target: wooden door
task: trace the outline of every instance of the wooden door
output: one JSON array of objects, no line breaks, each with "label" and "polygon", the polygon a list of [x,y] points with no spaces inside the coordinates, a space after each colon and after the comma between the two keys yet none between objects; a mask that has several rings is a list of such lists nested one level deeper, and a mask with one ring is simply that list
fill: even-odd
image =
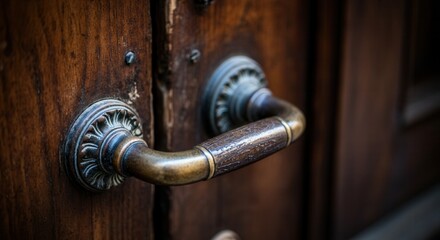
[{"label": "wooden door", "polygon": [[[373,226],[378,220],[400,209],[423,192],[428,191],[440,181],[440,153],[438,149],[440,145],[440,68],[438,40],[440,39],[439,22],[440,6],[437,1],[424,0],[420,1],[352,1],[347,4],[344,16],[345,23],[341,61],[341,81],[339,87],[339,110],[337,126],[337,137],[334,170],[333,201],[331,221],[333,225],[333,235],[337,240],[352,237],[369,226]],[[431,207],[417,219],[420,225],[433,225],[435,229],[426,229],[425,235],[420,235],[419,239],[431,237],[430,234],[438,234],[440,222],[430,219],[430,212],[440,212],[439,207]],[[410,238],[417,227],[412,219],[406,219],[407,225],[402,224],[399,229],[400,235],[393,235],[386,237],[395,239]],[[439,206],[440,200],[437,196],[434,202]]]},{"label": "wooden door", "polygon": [[[2,1],[1,40],[1,147],[1,238],[102,239],[114,238],[119,239],[157,238],[192,239],[208,239],[224,228],[230,228],[246,238],[268,237],[289,238],[300,236],[301,217],[305,214],[303,207],[302,158],[301,143],[259,165],[210,182],[175,188],[157,187],[134,179],[128,180],[122,187],[100,194],[91,193],[77,187],[67,178],[60,155],[63,142],[72,121],[89,105],[103,98],[117,98],[134,106],[141,116],[146,139],[150,145],[160,149],[178,150],[190,147],[207,138],[200,115],[200,96],[206,80],[215,68],[227,57],[239,54],[247,55],[259,61],[264,67],[275,94],[300,106],[304,106],[307,41],[307,4],[298,1],[277,3],[248,1],[231,4],[218,2],[214,8],[204,8],[193,1],[116,2],[110,1],[47,1],[37,2]],[[193,50],[201,51],[201,59],[187,59]],[[129,63],[124,56],[130,51],[135,53],[135,62]],[[151,93],[153,76],[155,80],[154,97]],[[277,25],[286,26],[285,30],[278,32]],[[287,227],[286,222],[298,227]],[[296,26],[291,21],[302,22]],[[268,228],[263,233],[257,229]],[[284,81],[288,77],[296,80]]]},{"label": "wooden door", "polygon": [[[0,239],[151,239],[153,235],[151,216],[153,195],[153,186],[130,178],[121,188],[99,194],[91,193],[76,187],[67,177],[60,159],[60,150],[68,129],[73,120],[85,107],[102,98],[118,98],[135,106],[142,118],[146,137],[151,142],[152,125],[151,96],[151,28],[150,7],[148,1],[0,1],[0,138]],[[123,60],[127,51],[136,52],[136,60],[128,66]]]},{"label": "wooden door", "polygon": [[[440,177],[438,162],[439,128],[437,75],[439,67],[435,53],[428,54],[429,60],[416,62],[430,52],[423,49],[421,58],[416,48],[425,44],[416,44],[414,39],[420,36],[418,28],[434,29],[426,39],[434,52],[439,48],[431,41],[438,36],[431,18],[420,23],[416,15],[426,15],[413,9],[437,9],[433,1],[412,2],[406,1],[321,1],[216,1],[210,6],[197,7],[194,1],[166,1],[154,4],[157,40],[155,46],[158,63],[155,76],[156,122],[157,147],[168,150],[185,149],[207,138],[200,113],[201,95],[207,80],[214,70],[224,59],[237,54],[248,55],[261,63],[269,81],[270,87],[275,94],[299,106],[306,114],[308,126],[304,137],[292,147],[252,166],[211,181],[183,187],[162,187],[155,189],[158,206],[155,210],[156,235],[164,238],[207,239],[224,229],[235,231],[242,239],[347,239],[355,236],[376,223],[437,183]],[[416,75],[418,65],[424,65],[428,62],[431,75],[427,81]],[[398,229],[404,235],[412,230],[408,228]],[[193,52],[200,52],[200,57],[193,59]],[[421,101],[425,110],[418,114]]]},{"label": "wooden door", "polygon": [[[237,55],[246,55],[256,60],[262,65],[269,83],[269,87],[275,95],[292,103],[305,110],[308,43],[309,5],[307,1],[216,1],[211,5],[202,7],[192,0],[181,1],[157,1],[154,5],[154,19],[158,20],[156,27],[155,57],[158,62],[155,80],[155,104],[156,147],[164,150],[173,151],[187,149],[208,138],[201,114],[201,97],[207,81],[216,68],[229,57]],[[209,181],[186,186],[156,188],[156,201],[159,205],[155,213],[156,234],[161,238],[182,239],[209,239],[222,230],[230,230],[235,232],[243,239],[296,239],[302,236],[305,223],[303,219],[306,213],[304,198],[304,137],[287,149],[258,163]],[[200,51],[200,57],[195,60],[191,59],[191,53]]]},{"label": "wooden door", "polygon": [[[237,1],[168,0],[158,1],[10,1],[0,1],[0,110],[0,237],[7,239],[210,239],[225,230],[233,231],[242,239],[345,239],[357,236],[369,236],[369,228],[439,182],[440,172],[438,147],[440,143],[439,95],[438,28],[439,5],[432,0],[414,1],[245,0]],[[131,178],[120,187],[98,194],[85,191],[69,181],[60,156],[62,145],[72,121],[89,105],[103,98],[117,98],[135,107],[142,121],[145,139],[151,147],[166,151],[186,150],[210,137],[201,110],[203,92],[210,76],[223,61],[234,55],[246,55],[261,63],[273,94],[295,105],[305,113],[308,125],[305,134],[290,147],[256,164],[205,182],[176,187],[156,186]],[[125,59],[128,52],[135,54],[133,59]],[[410,226],[398,232],[411,231]]]}]

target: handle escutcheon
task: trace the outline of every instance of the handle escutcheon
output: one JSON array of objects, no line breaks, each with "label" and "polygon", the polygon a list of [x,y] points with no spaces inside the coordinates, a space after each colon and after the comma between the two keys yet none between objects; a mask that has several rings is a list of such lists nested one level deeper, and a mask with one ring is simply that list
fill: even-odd
[{"label": "handle escutcheon", "polygon": [[126,177],[132,176],[154,184],[167,185],[182,185],[212,178],[250,164],[284,148],[297,139],[304,132],[305,122],[303,114],[294,106],[273,96],[268,89],[264,74],[260,67],[255,61],[243,56],[229,58],[215,71],[207,85],[203,100],[203,113],[211,133],[218,135],[196,146],[190,150],[178,152],[163,152],[149,148],[142,138],[142,131],[139,116],[132,107],[118,100],[106,99],[91,105],[77,118],[71,127],[64,146],[63,155],[68,175],[86,189],[93,191],[102,191],[121,184]]},{"label": "handle escutcheon", "polygon": [[68,175],[73,179],[81,186],[91,191],[101,191],[119,185],[124,181],[125,177],[117,172],[113,165],[113,157],[115,149],[123,139],[133,136],[141,140],[142,136],[142,129],[139,116],[133,108],[126,104],[120,101],[112,99],[106,99],[95,103],[90,106],[77,117],[70,129],[65,142],[62,154]]}]

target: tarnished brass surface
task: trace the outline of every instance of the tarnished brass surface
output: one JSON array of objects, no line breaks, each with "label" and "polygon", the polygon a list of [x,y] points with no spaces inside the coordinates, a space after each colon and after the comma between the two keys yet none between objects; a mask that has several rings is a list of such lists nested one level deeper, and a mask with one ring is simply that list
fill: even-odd
[{"label": "tarnished brass surface", "polygon": [[205,148],[201,146],[195,146],[195,148],[201,150],[204,154],[208,161],[209,165],[209,174],[207,179],[211,179],[214,175],[215,171],[215,167],[214,156]]},{"label": "tarnished brass surface", "polygon": [[287,146],[299,137],[305,128],[305,120],[303,114],[294,106],[271,95],[269,91],[256,92],[256,97],[250,99],[248,105],[248,118],[257,121],[227,132],[200,144],[191,150],[179,152],[162,152],[151,149],[142,141],[133,141],[136,137],[125,141],[118,146],[114,161],[114,168],[123,176],[131,175],[148,182],[161,185],[182,185],[208,179],[239,168],[261,159]]},{"label": "tarnished brass surface", "polygon": [[211,238],[211,240],[239,240],[241,239],[237,233],[231,230],[223,230],[219,232],[216,235]]},{"label": "tarnished brass surface", "polygon": [[86,189],[92,191],[102,191],[119,185],[124,181],[125,177],[117,173],[113,166],[113,161],[114,155],[120,152],[114,150],[128,137],[135,137],[142,142],[142,130],[139,116],[133,108],[125,103],[114,99],[105,99],[91,105],[87,108],[76,118],[69,131],[62,150],[62,157],[66,168],[66,172],[77,184]]},{"label": "tarnished brass surface", "polygon": [[291,140],[289,144],[295,140],[302,134],[305,129],[306,123],[305,118],[301,111],[295,106],[283,100],[274,97],[268,89],[262,88],[253,94],[253,95],[249,101],[246,112],[248,121],[254,121],[268,117],[272,116],[276,116],[290,127],[291,131]]},{"label": "tarnished brass surface", "polygon": [[209,161],[203,152],[198,149],[194,149],[186,151],[176,152],[161,152],[147,147],[146,144],[139,142],[134,142],[128,146],[122,157],[123,170],[122,174],[127,174],[132,175],[140,179],[154,184],[165,185],[179,185],[191,183],[209,178],[210,166]]}]

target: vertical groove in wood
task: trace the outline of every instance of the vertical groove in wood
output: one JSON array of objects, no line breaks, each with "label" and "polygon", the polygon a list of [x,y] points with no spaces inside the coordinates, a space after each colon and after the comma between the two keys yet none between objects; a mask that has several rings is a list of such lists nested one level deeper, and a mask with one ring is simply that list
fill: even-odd
[{"label": "vertical groove in wood", "polygon": [[[108,1],[41,1],[37,2],[0,1],[0,96],[0,136],[4,141],[0,141],[0,234],[3,239],[92,239],[151,238],[152,230],[150,217],[152,194],[152,186],[135,180],[128,180],[122,188],[99,195],[87,193],[75,187],[67,178],[59,158],[59,152],[66,132],[74,117],[88,105],[99,99],[112,97],[132,102],[142,117],[146,138],[150,139],[152,131],[151,118],[151,33],[149,9],[149,2],[126,1],[119,3]],[[124,62],[124,53],[132,49],[137,55],[137,61],[129,67]]]},{"label": "vertical groove in wood", "polygon": [[306,133],[308,138],[306,149],[307,153],[307,169],[309,182],[307,186],[308,196],[306,217],[308,225],[307,239],[326,239],[330,234],[332,222],[330,221],[332,209],[332,171],[335,158],[335,137],[338,107],[337,104],[341,58],[340,54],[342,45],[342,17],[344,9],[344,1],[339,1],[317,0],[311,9],[312,15],[311,17],[314,24],[310,26],[313,36],[313,45],[310,50],[314,52],[310,69],[312,81],[308,83],[309,89],[307,97],[309,101],[308,126]]}]

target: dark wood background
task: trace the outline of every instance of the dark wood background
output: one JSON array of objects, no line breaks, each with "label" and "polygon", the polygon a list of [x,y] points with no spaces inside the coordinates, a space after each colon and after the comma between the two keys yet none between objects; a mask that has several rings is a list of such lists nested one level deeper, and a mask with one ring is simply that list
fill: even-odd
[{"label": "dark wood background", "polygon": [[[440,95],[439,88],[430,87],[431,92],[424,92],[419,99],[411,99],[408,94],[415,86],[410,83],[420,81],[412,71],[418,63],[414,61],[414,44],[423,45],[428,43],[424,42],[415,43],[413,39],[417,34],[411,26],[421,20],[413,12],[422,4],[431,4],[434,11],[439,14],[440,8],[433,5],[434,1],[402,1],[398,3],[394,1],[349,1],[346,6],[341,65],[341,80],[338,97],[337,139],[334,166],[332,220],[333,228],[333,237],[337,239],[345,239],[362,230],[387,214],[395,211],[407,201],[413,198],[440,180],[440,108],[431,95]],[[406,112],[412,107],[413,101],[421,101],[429,105],[433,104],[437,106],[419,116],[413,116],[417,121],[407,122]],[[440,82],[440,65],[436,65],[433,85]],[[428,14],[424,10],[421,15]]]},{"label": "dark wood background", "polygon": [[[354,236],[440,182],[440,99],[440,83],[439,48],[433,39],[439,39],[438,26],[440,7],[434,0],[379,1],[279,0],[214,1],[209,7],[199,7],[194,0],[134,1],[7,1],[0,1],[0,235],[2,239],[209,239],[221,230],[231,229],[244,239],[346,239]],[[92,194],[75,187],[66,177],[60,158],[60,147],[71,122],[86,106],[102,98],[115,98],[132,103],[141,115],[146,140],[153,148],[170,151],[188,149],[208,138],[201,113],[201,95],[209,76],[224,59],[239,54],[247,55],[261,63],[273,94],[298,106],[307,115],[306,133],[290,147],[256,164],[209,181],[181,187],[160,187],[129,178],[122,187],[100,194]],[[136,52],[136,61],[129,66],[124,63],[124,54],[130,50]],[[192,63],[189,56],[193,50],[201,51],[200,59]]]},{"label": "dark wood background", "polygon": [[[2,239],[152,239],[153,234],[151,217],[153,194],[153,186],[133,179],[128,180],[123,187],[100,194],[88,193],[74,186],[67,178],[59,157],[61,145],[69,126],[75,117],[88,105],[99,99],[112,97],[128,101],[130,92],[137,91],[139,98],[132,101],[142,118],[146,139],[152,135],[151,88],[151,23],[149,1],[25,1],[12,1],[0,1],[0,184],[0,235]],[[125,51],[136,51],[137,59],[133,65],[127,67],[124,62]]]}]

